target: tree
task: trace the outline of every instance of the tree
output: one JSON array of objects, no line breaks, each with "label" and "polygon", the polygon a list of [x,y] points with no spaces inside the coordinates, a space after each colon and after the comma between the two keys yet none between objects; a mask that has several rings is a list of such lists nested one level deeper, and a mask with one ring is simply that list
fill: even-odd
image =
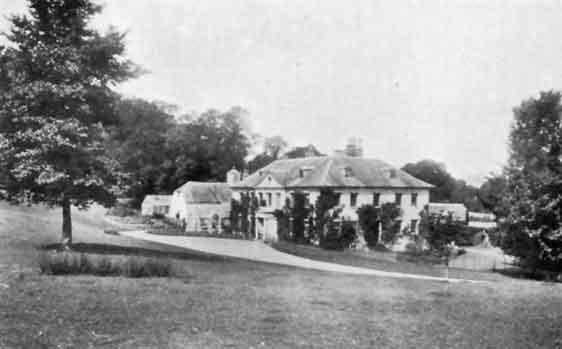
[{"label": "tree", "polygon": [[71,204],[84,208],[95,202],[110,206],[115,198],[116,189],[121,177],[117,164],[105,154],[103,143],[104,127],[115,121],[114,105],[115,94],[110,87],[135,75],[137,71],[132,63],[124,58],[124,35],[113,30],[101,35],[87,26],[92,16],[102,9],[88,0],[61,0],[57,1],[29,0],[29,16],[10,16],[11,28],[5,35],[11,43],[10,47],[1,48],[0,53],[2,83],[0,85],[0,161],[6,169],[6,188],[10,201],[17,203],[44,203],[51,206],[62,206],[62,239],[64,244],[72,244]]},{"label": "tree", "polygon": [[248,153],[250,143],[248,134],[242,123],[242,115],[239,109],[233,108],[225,112],[210,110],[194,118],[190,123],[179,123],[172,127],[166,135],[166,141],[161,152],[161,157],[160,174],[156,181],[156,186],[160,191],[170,192],[189,180],[198,181],[224,181],[227,173],[231,168],[244,168],[244,160]]},{"label": "tree", "polygon": [[175,124],[173,116],[167,113],[163,108],[170,109],[160,103],[150,102],[140,99],[121,99],[116,104],[117,123],[109,129],[109,137],[107,141],[107,147],[112,155],[122,166],[125,171],[130,174],[127,181],[129,188],[127,195],[132,197],[134,206],[139,206],[146,194],[168,194],[170,188],[161,188],[157,186],[158,180],[162,173],[161,168],[163,157],[163,148],[166,143],[166,135]]},{"label": "tree", "polygon": [[290,208],[290,212],[293,222],[292,229],[293,237],[293,241],[297,243],[305,243],[305,222],[308,216],[310,210],[308,206],[308,200],[307,196],[303,192],[296,192],[292,193],[293,200]]},{"label": "tree", "polygon": [[283,137],[279,136],[274,136],[272,137],[266,137],[264,141],[263,150],[262,152],[256,155],[253,159],[248,162],[248,167],[250,172],[254,172],[266,166],[272,162],[278,159],[283,150],[288,146],[287,142]]},{"label": "tree", "polygon": [[372,205],[362,205],[357,211],[359,221],[359,225],[363,232],[364,236],[366,242],[369,247],[375,247],[379,241],[380,210],[380,209]]},{"label": "tree", "polygon": [[314,206],[315,212],[316,222],[314,223],[316,236],[321,243],[324,236],[324,226],[328,221],[330,217],[328,217],[328,211],[335,207],[339,204],[340,195],[336,193],[330,189],[321,189],[318,197]]},{"label": "tree", "polygon": [[499,175],[493,175],[487,178],[478,190],[477,195],[485,210],[492,212],[495,216],[500,218],[508,215],[508,208],[506,204],[505,197],[507,186],[507,178],[503,175]]},{"label": "tree", "polygon": [[293,148],[284,154],[284,156],[290,159],[298,158],[302,158],[316,156],[324,156],[326,155],[322,153],[313,145],[311,144],[307,146],[297,147]]},{"label": "tree", "polygon": [[381,204],[379,215],[379,220],[381,224],[382,233],[381,236],[381,240],[385,243],[389,243],[394,241],[400,232],[400,222],[396,220],[402,215],[402,210],[395,203],[391,202]]},{"label": "tree", "polygon": [[437,214],[430,214],[428,208],[426,207],[420,212],[419,235],[426,240],[432,251],[434,253],[444,261],[446,266],[446,276],[448,279],[449,271],[449,265],[450,259],[453,255],[454,251],[454,242],[458,235],[459,227],[459,223],[454,221],[452,214],[447,214],[443,215]]},{"label": "tree", "polygon": [[540,92],[539,98],[531,98],[522,102],[520,106],[514,109],[514,120],[512,124],[509,141],[510,154],[508,164],[504,171],[507,179],[506,198],[508,205],[508,213],[504,224],[505,236],[502,242],[502,248],[508,253],[517,257],[524,266],[534,269],[545,269],[560,272],[562,268],[562,126],[562,114],[561,95],[558,91]]},{"label": "tree", "polygon": [[445,164],[427,159],[426,160],[422,160],[416,163],[409,163],[402,167],[402,170],[417,178],[436,186],[430,190],[430,201],[435,202],[449,202],[451,199],[451,193],[454,186],[454,178],[447,172]]},{"label": "tree", "polygon": [[402,170],[415,177],[436,186],[430,190],[430,202],[454,202],[463,203],[469,210],[476,211],[481,211],[484,209],[478,198],[478,188],[467,184],[464,180],[456,180],[447,170],[445,164],[431,160],[427,159],[414,163],[409,163],[402,167]]}]

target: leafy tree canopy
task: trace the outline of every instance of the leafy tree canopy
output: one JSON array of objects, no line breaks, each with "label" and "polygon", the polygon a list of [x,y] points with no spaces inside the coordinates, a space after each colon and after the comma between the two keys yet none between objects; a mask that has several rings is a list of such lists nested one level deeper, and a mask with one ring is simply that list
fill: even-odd
[{"label": "leafy tree canopy", "polygon": [[293,148],[285,153],[284,156],[290,159],[297,158],[301,158],[315,156],[325,156],[325,154],[321,153],[314,145],[310,144],[306,146],[298,146]]},{"label": "leafy tree canopy", "polygon": [[103,143],[104,127],[115,122],[114,106],[115,94],[110,87],[135,75],[137,68],[124,57],[124,35],[112,29],[102,35],[88,26],[91,17],[100,11],[100,7],[87,0],[29,0],[29,16],[10,16],[11,30],[5,34],[12,45],[0,48],[0,75],[2,79],[0,86],[0,161],[5,167],[5,178],[9,199],[15,202],[39,202],[63,207],[63,240],[71,243],[70,204],[85,208],[93,202],[110,204],[114,201],[115,187],[120,177],[117,164],[105,154]]},{"label": "leafy tree canopy", "polygon": [[522,102],[520,106],[514,109],[514,119],[509,139],[510,155],[508,165],[504,171],[507,179],[506,196],[508,211],[505,227],[506,234],[501,247],[510,254],[517,256],[524,265],[534,268],[541,268],[560,271],[562,267],[562,142],[562,112],[561,95],[558,91],[540,92],[539,98],[531,98]]},{"label": "leafy tree canopy", "polygon": [[467,184],[464,180],[456,180],[447,170],[445,164],[427,159],[414,163],[408,163],[401,169],[411,175],[435,186],[430,192],[430,202],[456,202],[465,204],[469,210],[476,211],[482,211],[484,208],[478,198],[478,188]]}]

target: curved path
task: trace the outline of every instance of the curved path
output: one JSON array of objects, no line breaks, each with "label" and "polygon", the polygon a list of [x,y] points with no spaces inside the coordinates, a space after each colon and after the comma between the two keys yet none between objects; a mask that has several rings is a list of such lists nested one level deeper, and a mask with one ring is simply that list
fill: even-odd
[{"label": "curved path", "polygon": [[225,256],[256,261],[324,271],[336,272],[360,275],[368,275],[399,278],[418,279],[422,280],[458,282],[464,281],[469,282],[481,282],[481,281],[447,278],[423,275],[384,271],[325,262],[317,261],[288,254],[279,251],[259,241],[255,241],[183,236],[173,236],[152,234],[141,231],[119,231],[120,235],[166,245],[194,250],[210,254]]}]

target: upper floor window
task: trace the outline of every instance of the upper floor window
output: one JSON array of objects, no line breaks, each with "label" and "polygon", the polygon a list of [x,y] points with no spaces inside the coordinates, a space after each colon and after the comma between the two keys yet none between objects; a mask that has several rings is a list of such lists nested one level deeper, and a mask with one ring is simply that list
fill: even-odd
[{"label": "upper floor window", "polygon": [[350,193],[350,205],[351,207],[355,207],[357,205],[357,201],[358,193]]},{"label": "upper floor window", "polygon": [[397,176],[397,170],[395,169],[390,169],[389,172],[389,177],[392,178],[396,178]]},{"label": "upper floor window", "polygon": [[412,193],[411,196],[411,206],[417,206],[417,204],[418,194],[416,193]]},{"label": "upper floor window", "polygon": [[351,177],[353,176],[353,172],[351,167],[345,167],[344,170],[344,175],[347,179],[347,177]]},{"label": "upper floor window", "polygon": [[401,206],[402,202],[402,193],[395,193],[395,203],[397,206]]},{"label": "upper floor window", "polygon": [[263,197],[263,193],[259,192],[258,194],[259,202],[259,206],[265,206],[265,202]]},{"label": "upper floor window", "polygon": [[272,193],[267,193],[267,206],[271,207],[272,205]]},{"label": "upper floor window", "polygon": [[375,207],[380,205],[380,193],[373,193],[373,206],[375,206]]}]

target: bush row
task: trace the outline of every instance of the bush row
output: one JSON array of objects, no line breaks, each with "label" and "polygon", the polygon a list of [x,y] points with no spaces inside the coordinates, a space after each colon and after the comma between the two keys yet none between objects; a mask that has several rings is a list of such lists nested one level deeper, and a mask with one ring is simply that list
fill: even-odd
[{"label": "bush row", "polygon": [[62,252],[41,252],[38,256],[38,262],[41,273],[52,275],[83,274],[89,274],[101,276],[121,276],[137,278],[142,277],[165,277],[172,276],[173,272],[172,264],[169,259],[152,258],[132,256],[120,256],[90,255],[82,253],[64,251]]}]

